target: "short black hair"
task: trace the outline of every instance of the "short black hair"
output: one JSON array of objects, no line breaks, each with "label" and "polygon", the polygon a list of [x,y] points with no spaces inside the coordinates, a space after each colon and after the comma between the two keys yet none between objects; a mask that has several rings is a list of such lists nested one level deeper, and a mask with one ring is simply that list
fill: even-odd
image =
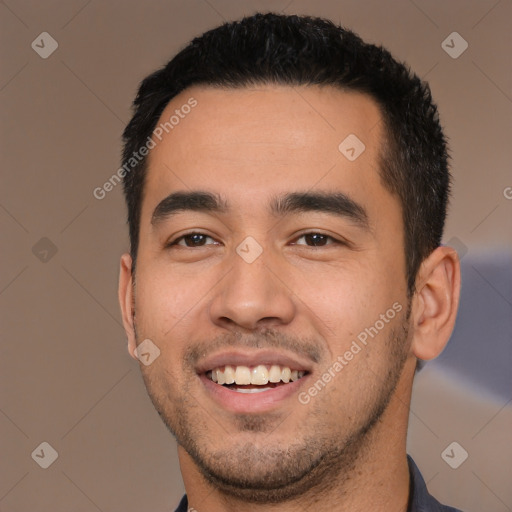
[{"label": "short black hair", "polygon": [[[404,243],[408,296],[412,297],[417,273],[422,261],[441,243],[451,182],[446,139],[442,131],[436,106],[433,102],[428,84],[422,81],[404,64],[397,61],[381,46],[366,43],[353,32],[325,19],[306,16],[259,13],[234,22],[226,23],[194,39],[165,66],[143,80],[133,104],[134,114],[123,134],[123,165],[127,163],[152,134],[164,109],[171,99],[187,88],[198,85],[203,86],[237,88],[269,84],[295,86],[310,85],[333,86],[345,91],[357,91],[368,95],[378,104],[383,118],[385,139],[381,149],[379,174],[384,187],[398,197],[401,204],[404,227]],[[145,156],[124,177],[124,191],[127,204],[132,258],[135,266],[138,248],[141,208],[147,163]]]}]

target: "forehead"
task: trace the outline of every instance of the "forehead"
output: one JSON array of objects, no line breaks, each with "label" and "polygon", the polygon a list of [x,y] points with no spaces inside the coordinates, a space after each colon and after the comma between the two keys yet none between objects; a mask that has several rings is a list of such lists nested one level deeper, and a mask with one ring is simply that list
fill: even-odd
[{"label": "forehead", "polygon": [[143,208],[143,214],[173,190],[200,189],[231,196],[232,201],[243,200],[244,204],[262,204],[263,196],[310,189],[331,190],[336,189],[362,197],[385,192],[378,177],[378,160],[383,139],[381,113],[375,101],[366,95],[330,87],[309,86],[299,87],[265,85],[256,87],[231,89],[203,87],[193,87],[182,92],[169,103],[162,114],[153,136],[156,145],[149,154]]}]

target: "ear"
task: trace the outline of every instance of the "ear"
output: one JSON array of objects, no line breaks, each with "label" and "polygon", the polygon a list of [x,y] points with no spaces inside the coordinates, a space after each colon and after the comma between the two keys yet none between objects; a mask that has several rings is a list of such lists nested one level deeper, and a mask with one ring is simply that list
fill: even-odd
[{"label": "ear", "polygon": [[429,360],[438,356],[446,346],[454,328],[458,308],[460,291],[460,262],[456,251],[452,247],[441,246],[434,250],[423,262],[418,273],[412,307],[412,317],[414,332],[411,349],[417,358],[423,360]]},{"label": "ear", "polygon": [[130,354],[134,359],[139,360],[135,354],[136,342],[134,324],[134,301],[133,286],[132,263],[132,257],[127,253],[121,255],[119,285],[118,296],[121,310],[123,323],[128,341],[128,350]]}]

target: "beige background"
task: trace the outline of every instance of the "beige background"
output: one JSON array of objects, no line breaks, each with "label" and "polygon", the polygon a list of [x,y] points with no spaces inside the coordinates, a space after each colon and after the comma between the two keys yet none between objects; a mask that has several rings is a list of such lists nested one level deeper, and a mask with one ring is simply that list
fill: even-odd
[{"label": "beige background", "polygon": [[[369,41],[384,44],[399,58],[407,61],[418,74],[429,80],[451,143],[455,188],[445,239],[455,245],[463,257],[464,283],[461,312],[452,344],[438,361],[427,366],[416,380],[408,447],[437,498],[468,511],[504,512],[512,510],[511,459],[512,394],[510,380],[512,210],[511,189],[512,78],[510,69],[512,2],[508,0],[452,1],[276,1],[193,0],[179,1],[37,1],[6,0],[0,3],[1,43],[0,103],[1,107],[2,181],[0,204],[3,253],[0,277],[0,300],[2,327],[0,418],[1,446],[0,512],[172,511],[183,491],[174,442],[147,397],[136,362],[128,356],[116,298],[119,255],[128,248],[124,205],[119,185],[102,200],[93,198],[93,189],[101,185],[119,168],[120,134],[130,116],[130,105],[141,78],[169,60],[190,38],[222,22],[262,9],[319,15],[341,22]],[[470,454],[458,469],[451,469],[440,456],[442,451],[455,440]],[[42,469],[30,455],[44,441],[58,451],[58,457],[48,469]],[[470,44],[467,50],[455,60],[440,45],[455,30]],[[58,41],[58,49],[45,60],[30,45],[44,31]]]}]

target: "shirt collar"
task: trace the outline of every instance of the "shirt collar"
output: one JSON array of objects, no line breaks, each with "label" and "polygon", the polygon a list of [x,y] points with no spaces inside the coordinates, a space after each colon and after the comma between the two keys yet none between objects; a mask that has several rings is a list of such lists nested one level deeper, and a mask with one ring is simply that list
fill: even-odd
[{"label": "shirt collar", "polygon": [[436,499],[429,494],[424,480],[418,468],[411,457],[408,455],[407,457],[410,475],[410,492],[407,512],[462,512],[457,509],[440,504]]}]

